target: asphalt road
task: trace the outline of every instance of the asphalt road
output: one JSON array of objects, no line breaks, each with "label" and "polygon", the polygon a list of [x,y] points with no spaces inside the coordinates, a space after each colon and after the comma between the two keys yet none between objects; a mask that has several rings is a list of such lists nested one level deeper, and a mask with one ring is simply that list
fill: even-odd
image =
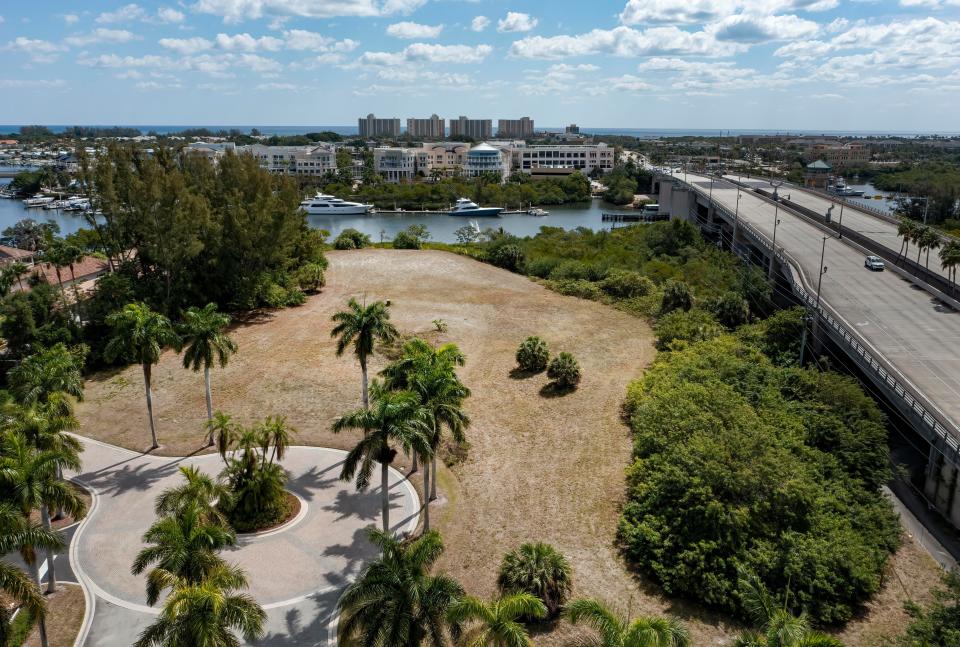
[{"label": "asphalt road", "polygon": [[[872,272],[863,267],[864,255],[833,235],[826,242],[824,264],[829,269],[823,278],[821,298],[843,317],[852,329],[892,364],[954,424],[960,423],[960,315],[892,271]],[[824,232],[801,218],[781,209],[777,231],[777,247],[783,247],[799,264],[814,289],[819,269]],[[741,189],[738,216],[771,239],[774,226],[774,205]],[[712,198],[733,211],[736,207],[738,189],[733,184],[714,181]],[[710,186],[710,178],[688,174],[688,181],[705,190]]]}]

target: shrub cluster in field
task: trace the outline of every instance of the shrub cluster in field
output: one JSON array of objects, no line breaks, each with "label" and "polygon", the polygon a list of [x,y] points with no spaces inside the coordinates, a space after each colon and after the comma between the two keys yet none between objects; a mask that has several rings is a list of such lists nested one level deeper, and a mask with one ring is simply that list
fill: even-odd
[{"label": "shrub cluster in field", "polygon": [[528,338],[521,343],[516,353],[516,360],[520,371],[527,373],[538,373],[545,370],[555,389],[562,391],[573,390],[579,383],[583,374],[579,364],[572,354],[568,352],[561,352],[551,360],[548,345],[539,337],[533,336]]},{"label": "shrub cluster in field", "polygon": [[817,624],[847,622],[859,606],[879,590],[887,559],[899,544],[899,523],[879,487],[888,477],[886,436],[883,415],[852,378],[789,366],[795,354],[801,311],[785,311],[763,322],[742,328],[735,334],[725,333],[703,313],[681,335],[668,314],[657,327],[667,328],[673,340],[642,379],[631,385],[625,407],[634,433],[634,462],[628,471],[628,493],[618,532],[628,558],[660,583],[669,594],[693,597],[713,606],[744,614],[738,572],[741,568],[757,574],[772,591],[789,592],[786,605],[795,611],[806,609]]}]

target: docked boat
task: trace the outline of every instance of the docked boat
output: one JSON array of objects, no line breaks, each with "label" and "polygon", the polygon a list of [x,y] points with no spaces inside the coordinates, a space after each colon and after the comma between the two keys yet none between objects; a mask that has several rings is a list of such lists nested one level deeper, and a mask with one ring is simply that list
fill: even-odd
[{"label": "docked boat", "polygon": [[532,207],[528,209],[527,214],[532,216],[536,216],[540,217],[549,215],[549,211],[538,207]]},{"label": "docked boat", "polygon": [[50,203],[54,202],[55,198],[48,196],[44,196],[39,194],[33,197],[25,199],[22,201],[25,207],[31,208],[36,207],[42,207]]},{"label": "docked boat", "polygon": [[314,197],[301,202],[300,206],[308,215],[356,215],[367,214],[374,205],[345,201],[334,196],[325,194],[318,192]]},{"label": "docked boat", "polygon": [[455,206],[448,212],[448,215],[455,216],[482,217],[493,217],[498,216],[504,209],[500,207],[480,207],[474,202],[466,198],[459,198],[456,202]]},{"label": "docked boat", "polygon": [[838,180],[832,187],[832,190],[836,195],[846,197],[861,197],[864,195],[864,191],[851,188],[845,184],[842,180]]}]

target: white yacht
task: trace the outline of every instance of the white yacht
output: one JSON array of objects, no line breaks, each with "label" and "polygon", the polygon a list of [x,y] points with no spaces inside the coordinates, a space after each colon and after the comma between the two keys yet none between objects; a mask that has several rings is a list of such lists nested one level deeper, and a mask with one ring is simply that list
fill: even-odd
[{"label": "white yacht", "polygon": [[43,196],[42,194],[38,194],[31,198],[27,198],[22,201],[25,207],[41,207],[50,203],[54,202],[55,198],[48,196]]},{"label": "white yacht", "polygon": [[498,216],[503,209],[499,207],[480,207],[474,202],[466,198],[459,198],[453,208],[448,214],[452,216],[466,216],[475,217]]},{"label": "white yacht", "polygon": [[307,214],[314,215],[354,215],[365,214],[369,212],[373,205],[345,201],[332,195],[323,194],[318,192],[314,197],[301,202],[300,206]]}]

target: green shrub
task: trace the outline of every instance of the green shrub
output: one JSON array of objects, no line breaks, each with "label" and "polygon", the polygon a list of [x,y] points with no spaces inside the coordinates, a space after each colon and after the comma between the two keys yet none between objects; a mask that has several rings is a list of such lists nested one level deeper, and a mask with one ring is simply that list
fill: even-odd
[{"label": "green shrub", "polygon": [[544,543],[525,543],[517,549],[506,554],[501,563],[498,576],[498,586],[502,594],[519,593],[528,593],[540,599],[547,608],[550,617],[555,616],[568,599],[572,585],[572,569],[567,559],[551,545]]},{"label": "green shrub", "polygon": [[712,312],[717,321],[722,325],[729,329],[735,328],[749,321],[750,311],[749,305],[746,300],[738,293],[732,291],[728,291],[719,297],[710,301],[707,308]]},{"label": "green shrub", "polygon": [[259,299],[260,305],[272,308],[281,308],[287,305],[289,296],[286,289],[269,279],[262,287]]},{"label": "green shrub", "polygon": [[231,491],[231,495],[218,506],[237,532],[254,531],[268,527],[282,521],[290,511],[285,489],[286,475],[278,464],[267,464],[252,466],[237,458],[229,462],[223,474]]},{"label": "green shrub", "polygon": [[596,300],[600,300],[603,296],[603,292],[596,284],[586,280],[576,279],[565,279],[567,280],[549,281],[548,286],[555,291],[568,296],[573,296],[585,299]]},{"label": "green shrub", "polygon": [[531,372],[539,372],[546,369],[549,359],[549,348],[545,341],[536,336],[531,336],[521,343],[516,353],[516,359],[518,366],[522,371]]},{"label": "green shrub", "polygon": [[334,242],[334,248],[340,250],[361,249],[370,246],[371,241],[369,236],[353,228],[346,228],[337,237]]},{"label": "green shrub", "polygon": [[681,281],[667,280],[664,289],[661,306],[661,313],[665,314],[678,309],[686,311],[690,310],[693,306],[693,298],[688,285]]},{"label": "green shrub", "polygon": [[552,280],[576,280],[599,281],[605,278],[608,272],[607,268],[602,265],[594,263],[586,263],[574,260],[568,260],[560,263],[550,272],[549,278]]},{"label": "green shrub", "polygon": [[525,259],[525,255],[522,248],[516,244],[510,243],[494,247],[488,253],[488,261],[494,265],[511,271],[518,272],[523,270]]},{"label": "green shrub", "polygon": [[407,231],[400,231],[393,237],[392,246],[395,249],[421,249],[422,245],[420,239]]},{"label": "green shrub", "polygon": [[657,349],[661,351],[669,350],[675,341],[696,342],[714,338],[724,331],[710,312],[697,308],[687,311],[678,309],[660,317],[655,324],[654,328],[657,339],[656,344]]},{"label": "green shrub", "polygon": [[286,291],[287,293],[286,299],[284,305],[288,307],[296,307],[304,304],[306,300],[306,294],[298,287],[294,287]]},{"label": "green shrub", "polygon": [[648,295],[653,289],[653,282],[636,271],[615,269],[610,271],[600,284],[601,289],[612,296],[620,298],[634,298]]},{"label": "green shrub", "polygon": [[579,384],[582,375],[580,366],[574,357],[569,352],[561,352],[549,363],[547,371],[547,377],[554,381],[557,387],[563,389],[567,389],[572,388]]},{"label": "green shrub", "polygon": [[544,279],[548,278],[553,270],[560,264],[560,260],[551,257],[545,258],[537,258],[527,262],[525,270],[528,275]]},{"label": "green shrub", "polygon": [[957,647],[960,643],[960,570],[955,570],[941,574],[941,587],[933,590],[933,600],[922,606],[910,601],[904,604],[904,608],[912,619],[904,635],[899,637],[896,644],[902,647]]},{"label": "green shrub", "polygon": [[314,292],[318,291],[325,283],[325,276],[324,269],[319,263],[305,263],[298,271],[296,276],[299,287],[303,290],[308,290]]}]

